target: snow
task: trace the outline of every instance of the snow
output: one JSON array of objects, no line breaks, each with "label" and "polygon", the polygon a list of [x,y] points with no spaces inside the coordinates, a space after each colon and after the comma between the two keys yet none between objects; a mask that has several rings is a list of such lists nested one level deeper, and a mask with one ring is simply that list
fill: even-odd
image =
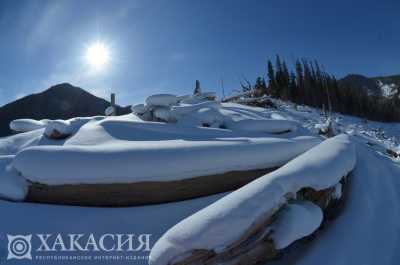
[{"label": "snow", "polygon": [[309,201],[305,201],[287,205],[278,216],[277,222],[273,224],[273,231],[272,236],[274,243],[275,249],[281,249],[285,248],[295,241],[311,234],[321,225],[323,218],[323,213],[321,209],[316,205]]},{"label": "snow", "polygon": [[142,114],[146,112],[147,110],[146,106],[143,104],[135,104],[137,105],[133,105],[131,108],[132,112],[135,114]]},{"label": "snow", "polygon": [[104,119],[104,117],[102,116],[97,116],[93,117],[82,117],[74,118],[67,120],[47,120],[47,124],[44,133],[46,136],[50,137],[54,131],[56,131],[61,134],[64,135],[70,135],[76,133],[82,126],[88,122],[92,121],[96,121]]},{"label": "snow", "polygon": [[340,199],[342,196],[342,184],[340,183],[338,183],[335,185],[335,189],[333,195],[332,193],[332,198],[335,199]]},{"label": "snow", "polygon": [[[167,94],[161,94],[148,97],[145,105],[139,105],[137,113],[145,109],[146,113],[109,117],[97,117],[75,118],[67,120],[48,120],[43,134],[50,138],[55,131],[66,139],[45,141],[40,134],[33,138],[29,135],[10,138],[4,143],[10,149],[9,140],[24,142],[14,146],[12,150],[5,150],[3,154],[16,154],[13,164],[16,170],[28,180],[52,185],[67,184],[132,183],[142,181],[169,181],[236,171],[271,168],[280,166],[319,143],[321,138],[313,136],[298,123],[292,120],[287,120],[277,113],[268,113],[265,109],[248,107],[237,104],[203,100],[193,104],[181,103],[183,99],[197,99],[203,95],[180,97]],[[147,121],[143,118],[147,113],[151,119],[166,121],[162,122]]]},{"label": "snow", "polygon": [[[129,233],[137,235],[142,234],[151,234],[150,241],[151,246],[154,245],[155,241],[172,226],[183,219],[226,195],[226,193],[174,203],[136,207],[110,208],[80,207],[37,204],[20,202],[18,203],[9,202],[0,200],[0,211],[3,215],[0,219],[0,224],[2,235],[0,238],[0,251],[3,260],[7,265],[9,261],[5,261],[7,250],[7,237],[3,234],[34,234],[38,233],[55,235],[61,233],[64,237],[71,233],[75,234],[79,233],[87,235],[91,233],[95,235],[112,234],[125,234]],[[69,264],[73,265],[110,264],[124,264],[147,265],[149,260],[130,260],[116,261],[82,260],[60,261],[33,259],[25,263],[21,261],[18,263],[23,264],[39,265],[44,264]],[[98,255],[149,256],[149,251],[129,252],[108,252],[98,251],[90,255]],[[66,252],[57,252],[49,253],[55,255],[79,255],[84,253]],[[33,241],[33,248],[39,248],[39,242]],[[48,253],[36,253],[40,255]]]},{"label": "snow", "polygon": [[233,122],[231,121],[226,123],[226,126],[231,129],[236,130],[252,131],[270,133],[281,133],[291,131],[295,131],[299,125],[297,123],[292,121],[286,120],[269,119],[259,120],[248,119],[246,120],[242,120]]},{"label": "snow", "polygon": [[23,200],[25,198],[27,191],[27,184],[24,178],[18,175],[16,171],[12,168],[11,164],[14,156],[0,156],[0,199],[3,199],[17,201]]},{"label": "snow", "polygon": [[90,146],[81,145],[45,146],[30,147],[19,152],[13,161],[13,166],[26,178],[32,181],[48,184],[113,183],[130,183],[142,181],[168,181],[235,171],[278,167],[319,143],[319,139],[314,137],[296,137],[291,139],[267,138],[261,138],[255,139],[247,138],[220,139],[200,141],[187,141],[181,140],[132,142],[128,141],[113,141]]},{"label": "snow", "polygon": [[396,84],[393,83],[391,84],[384,83],[380,80],[377,81],[379,87],[380,87],[383,96],[389,98],[393,97],[396,93],[397,92],[396,89],[397,88]]},{"label": "snow", "polygon": [[110,116],[116,113],[116,110],[114,106],[110,106],[106,108],[105,112],[104,112],[106,116]]},{"label": "snow", "polygon": [[302,188],[307,187],[320,190],[334,186],[355,167],[356,159],[354,147],[347,135],[340,135],[325,141],[289,162],[275,171],[262,177],[231,193],[215,203],[180,222],[169,230],[154,246],[150,255],[150,265],[157,265],[168,264],[169,261],[178,259],[194,249],[222,249],[235,241],[256,222],[272,214],[281,206],[286,203],[286,194],[294,194]]},{"label": "snow", "polygon": [[158,107],[153,110],[153,113],[154,117],[162,121],[170,121],[168,122],[174,121],[174,117],[170,111],[170,109],[165,107]]},{"label": "snow", "polygon": [[21,133],[14,135],[8,137],[0,138],[0,155],[14,155],[20,151],[28,147],[43,144],[52,144],[50,139],[43,137],[44,128],[39,130],[29,131],[30,132]]},{"label": "snow", "polygon": [[46,126],[46,121],[39,121],[31,119],[18,119],[11,122],[10,123],[10,129],[17,132],[26,132],[43,128]]},{"label": "snow", "polygon": [[296,264],[300,265],[313,264],[338,265],[366,264],[395,265],[400,261],[400,252],[399,237],[400,225],[398,221],[400,217],[400,177],[400,169],[399,165],[379,154],[372,151],[355,138],[356,142],[357,152],[357,164],[351,178],[348,196],[344,210],[339,217],[326,228],[311,245],[309,249]]},{"label": "snow", "polygon": [[53,121],[49,121],[47,125],[44,133],[45,135],[50,137],[55,130],[64,135],[68,135],[72,133],[72,127],[70,122],[69,121],[59,120],[51,120]]},{"label": "snow", "polygon": [[[152,97],[150,104],[132,106],[133,114],[116,117],[98,117],[76,118],[64,121],[37,121],[24,119],[13,121],[9,126],[22,133],[0,139],[0,210],[2,214],[0,225],[3,234],[89,232],[152,233],[152,244],[160,239],[152,252],[152,264],[163,264],[195,248],[212,248],[219,251],[240,236],[244,230],[281,205],[287,207],[274,225],[274,243],[279,248],[283,248],[295,240],[311,233],[319,226],[318,208],[305,202],[287,204],[286,195],[306,186],[322,189],[335,186],[334,198],[340,198],[342,194],[339,179],[353,168],[346,205],[338,218],[328,224],[306,248],[300,248],[297,264],[321,264],[334,265],[371,264],[394,265],[400,260],[399,233],[400,171],[399,160],[386,155],[387,147],[398,152],[400,124],[374,122],[333,112],[331,120],[338,132],[347,132],[352,137],[341,135],[316,146],[320,141],[318,137],[310,137],[315,129],[326,124],[326,118],[320,110],[304,106],[299,106],[271,99],[279,109],[266,109],[206,100],[191,96],[171,97]],[[261,166],[283,165],[290,160],[286,165],[230,194],[223,194],[175,203],[140,207],[116,208],[85,208],[10,202],[5,200],[23,200],[28,185],[22,176],[26,174],[32,179],[52,183],[108,183],[117,181],[166,180],[186,178],[193,174],[208,174],[234,168],[242,169]],[[49,139],[43,135],[49,122],[49,128],[59,126],[72,136],[62,140]],[[163,109],[167,123],[154,121],[153,113]],[[7,253],[6,237],[0,237],[0,253]],[[90,264],[94,261],[75,261],[70,264]],[[276,264],[287,264],[285,257],[291,258],[291,252]],[[129,173],[110,177],[116,170]],[[137,260],[132,264],[148,264]],[[30,264],[43,264],[34,260]]]},{"label": "snow", "polygon": [[177,96],[170,94],[157,94],[155,95],[149,96],[146,100],[146,104],[150,106],[159,106],[168,107],[172,105],[174,105],[178,103],[179,99]]}]

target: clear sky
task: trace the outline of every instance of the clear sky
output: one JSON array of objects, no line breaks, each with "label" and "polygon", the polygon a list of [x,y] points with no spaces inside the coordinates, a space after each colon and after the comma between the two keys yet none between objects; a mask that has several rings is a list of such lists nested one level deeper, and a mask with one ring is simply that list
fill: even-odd
[{"label": "clear sky", "polygon": [[[163,92],[184,94],[191,93],[196,79],[201,80],[202,87],[221,93],[221,78],[227,92],[238,87],[243,76],[250,80],[265,75],[266,61],[279,52],[290,64],[296,56],[319,60],[326,70],[340,77],[349,73],[358,73],[370,76],[393,74],[400,74],[400,0],[313,0],[181,0],[73,1],[26,1],[0,0],[0,105],[25,95],[43,90],[56,83],[69,82],[88,90],[97,95],[105,97],[112,91],[117,93],[117,103],[128,104],[141,102],[146,95]],[[108,48],[110,59],[106,67],[100,71],[93,71],[85,57],[87,49],[98,40]]]}]

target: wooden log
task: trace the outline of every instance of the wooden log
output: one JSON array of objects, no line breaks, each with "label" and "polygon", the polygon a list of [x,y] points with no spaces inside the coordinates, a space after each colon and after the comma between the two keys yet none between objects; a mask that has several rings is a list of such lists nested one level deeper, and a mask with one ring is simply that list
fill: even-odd
[{"label": "wooden log", "polygon": [[56,129],[53,129],[51,133],[47,136],[45,133],[45,137],[46,135],[49,139],[58,140],[62,140],[67,138],[71,135],[69,134],[65,134],[60,132]]},{"label": "wooden log", "polygon": [[244,171],[236,171],[220,174],[196,177],[187,179],[172,181],[155,181],[131,183],[105,184],[89,184],[67,185],[49,185],[38,183],[31,183],[27,194],[26,201],[33,202],[69,205],[109,207],[131,206],[155,204],[179,201],[201,197],[229,191],[237,189],[262,176],[276,169],[275,167],[268,169],[263,169]]},{"label": "wooden log", "polygon": [[[177,262],[172,261],[171,265],[249,265],[264,264],[269,261],[274,260],[285,252],[285,249],[281,250],[276,250],[271,235],[273,231],[271,227],[280,211],[286,206],[282,205],[272,213],[266,213],[264,217],[252,226],[249,230],[245,232],[241,238],[234,242],[223,251],[218,253],[211,250],[199,249],[195,250],[187,257]],[[310,201],[321,207],[324,214],[324,218],[321,227],[328,225],[327,220],[336,217],[344,205],[347,196],[348,184],[348,176],[344,176],[340,182],[342,185],[342,195],[340,199],[336,199],[333,195],[335,188],[329,188],[324,190],[316,191],[310,188],[304,188],[297,192],[295,200],[306,201]],[[313,239],[318,232],[318,230],[311,235],[307,237],[307,241]],[[332,211],[336,212],[333,215]]]}]

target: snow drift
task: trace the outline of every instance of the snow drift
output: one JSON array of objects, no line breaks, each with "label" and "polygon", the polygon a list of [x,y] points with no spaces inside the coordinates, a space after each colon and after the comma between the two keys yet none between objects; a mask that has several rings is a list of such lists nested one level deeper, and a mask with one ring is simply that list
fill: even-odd
[{"label": "snow drift", "polygon": [[43,120],[39,121],[31,119],[18,119],[12,121],[9,126],[11,130],[15,131],[16,132],[27,132],[38,129],[45,128],[47,123],[47,120]]},{"label": "snow drift", "polygon": [[24,199],[28,190],[27,186],[28,186],[24,178],[18,175],[18,174],[12,166],[11,164],[14,156],[10,155],[11,156],[0,156],[0,199],[3,199],[15,201],[20,201]]}]

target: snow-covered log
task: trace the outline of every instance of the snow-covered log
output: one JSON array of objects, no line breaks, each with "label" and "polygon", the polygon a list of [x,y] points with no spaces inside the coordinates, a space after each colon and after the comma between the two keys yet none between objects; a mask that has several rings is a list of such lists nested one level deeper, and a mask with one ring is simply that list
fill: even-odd
[{"label": "snow-covered log", "polygon": [[269,168],[265,169],[240,171],[232,171],[226,173],[202,176],[179,180],[165,181],[144,181],[133,183],[95,184],[63,185],[49,185],[37,183],[31,183],[28,193],[25,200],[30,202],[47,203],[66,205],[114,207],[147,205],[182,201],[235,190],[264,175],[276,169],[277,168]]},{"label": "snow-covered log", "polygon": [[71,184],[96,184],[133,183],[143,181],[167,181],[185,179],[194,177],[225,173],[232,171],[241,171],[270,168],[282,165],[321,142],[319,138],[308,136],[300,136],[291,139],[269,138],[261,138],[255,139],[247,138],[220,140],[198,141],[159,141],[149,145],[126,141],[123,145],[118,144],[98,146],[77,146],[73,145],[55,146],[37,146],[25,149],[18,153],[13,161],[14,167],[25,177],[33,182],[52,185]]},{"label": "snow-covered log", "polygon": [[247,97],[255,94],[257,92],[254,90],[248,90],[250,91],[246,91],[239,93],[226,97],[223,100],[222,98],[222,102],[230,102],[234,101],[243,97]]},{"label": "snow-covered log", "polygon": [[53,121],[49,121],[44,132],[44,133],[48,138],[57,140],[60,139],[64,139],[66,138],[72,134],[72,127],[69,121],[61,120],[51,120]]},{"label": "snow-covered log", "polygon": [[178,103],[179,99],[177,96],[170,94],[154,94],[156,95],[149,96],[146,100],[146,105],[151,106],[159,106],[168,107],[174,105]]},{"label": "snow-covered log", "polygon": [[[279,169],[258,179],[228,195],[211,205],[185,219],[166,232],[153,248],[150,255],[150,265],[177,264],[253,264],[274,257],[279,246],[289,244],[286,239],[291,237],[291,241],[310,233],[317,228],[318,225],[291,227],[292,233],[288,235],[282,232],[282,228],[277,228],[281,222],[295,223],[289,220],[281,220],[291,214],[282,214],[285,209],[291,205],[298,194],[318,205],[312,198],[320,196],[305,196],[301,191],[305,188],[328,195],[333,194],[339,182],[353,170],[356,162],[355,148],[347,135],[340,135],[329,139],[288,163]],[[311,217],[313,224],[318,224],[319,216],[313,205],[309,213],[302,211],[303,220]],[[285,240],[280,239],[278,234],[274,234],[274,227],[279,233],[285,236]],[[276,242],[285,242],[281,245]]]},{"label": "snow-covered log", "polygon": [[41,121],[30,119],[18,119],[10,122],[10,129],[16,132],[26,132],[34,130],[41,129],[46,127],[46,121]]},{"label": "snow-covered log", "polygon": [[280,166],[319,143],[320,139],[312,137],[297,137],[292,139],[267,138],[242,141],[213,141],[195,142],[161,141],[154,145],[146,148],[141,145],[116,145],[104,146],[100,149],[92,146],[44,146],[28,148],[19,153],[13,161],[13,165],[22,175],[33,183],[30,188],[27,200],[63,204],[110,206],[138,205],[176,201],[218,193],[236,189]]}]

